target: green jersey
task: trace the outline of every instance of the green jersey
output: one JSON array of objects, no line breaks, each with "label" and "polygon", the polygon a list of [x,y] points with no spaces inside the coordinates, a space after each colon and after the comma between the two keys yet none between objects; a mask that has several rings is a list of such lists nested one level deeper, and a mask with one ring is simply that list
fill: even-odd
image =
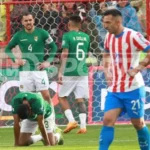
[{"label": "green jersey", "polygon": [[88,74],[88,69],[86,63],[86,59],[89,51],[90,43],[90,39],[88,35],[86,33],[78,31],[72,31],[65,33],[63,36],[62,48],[67,49],[68,49],[68,56],[64,73],[64,76],[87,76]]},{"label": "green jersey", "polygon": [[22,53],[22,59],[26,59],[27,63],[22,67],[20,67],[20,70],[28,71],[32,71],[36,70],[37,66],[37,65],[39,62],[43,62],[44,54],[45,43],[46,44],[48,44],[51,49],[50,59],[49,57],[48,61],[52,62],[56,53],[57,49],[56,45],[51,37],[48,32],[43,29],[37,28],[35,26],[35,28],[32,33],[27,33],[24,29],[20,31],[17,32],[13,37],[9,43],[6,48],[6,52],[10,58],[14,61],[15,57],[12,52],[11,50],[17,45],[19,45],[20,49]]},{"label": "green jersey", "polygon": [[20,93],[15,96],[12,100],[11,102],[12,108],[12,112],[13,114],[17,114],[18,109],[20,104],[24,103],[23,102],[23,99],[26,98],[29,103],[31,107],[31,109],[32,115],[27,119],[32,120],[36,120],[38,115],[44,115],[44,118],[46,118],[50,116],[52,112],[52,109],[48,102],[47,102],[43,99],[42,95],[37,93],[23,92],[24,93]]}]

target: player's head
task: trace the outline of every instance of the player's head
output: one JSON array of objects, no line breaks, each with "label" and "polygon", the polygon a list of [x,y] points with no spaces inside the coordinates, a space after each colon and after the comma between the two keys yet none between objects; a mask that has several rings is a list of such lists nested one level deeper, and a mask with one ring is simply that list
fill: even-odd
[{"label": "player's head", "polygon": [[70,31],[73,30],[79,30],[80,29],[82,20],[81,20],[80,16],[76,15],[74,15],[69,18],[68,27]]},{"label": "player's head", "polygon": [[21,120],[22,119],[27,119],[29,117],[30,113],[30,109],[28,105],[29,104],[21,104],[18,109],[17,113]]},{"label": "player's head", "polygon": [[22,16],[22,25],[24,26],[25,30],[29,32],[33,30],[34,26],[34,19],[33,15],[29,12],[24,12]]},{"label": "player's head", "polygon": [[117,4],[121,7],[125,7],[129,2],[129,0],[119,0]]},{"label": "player's head", "polygon": [[123,28],[122,23],[122,15],[120,11],[116,9],[110,9],[106,10],[103,14],[103,20],[102,18],[104,28],[107,30],[108,30],[109,33],[114,34],[115,34],[119,33],[120,29],[121,29]]}]

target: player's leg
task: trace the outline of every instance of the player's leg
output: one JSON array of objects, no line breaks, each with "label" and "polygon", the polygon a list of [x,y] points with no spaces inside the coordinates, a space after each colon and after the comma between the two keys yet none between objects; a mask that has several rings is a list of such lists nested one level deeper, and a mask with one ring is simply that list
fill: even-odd
[{"label": "player's leg", "polygon": [[37,122],[35,121],[31,121],[27,119],[25,120],[23,120],[21,124],[21,128],[20,132],[19,143],[20,146],[28,146],[32,144],[42,140],[43,139],[41,135],[33,135],[32,137],[32,134],[34,134],[37,128]]},{"label": "player's leg", "polygon": [[86,109],[85,100],[83,99],[88,99],[89,97],[88,79],[88,76],[79,76],[81,77],[76,77],[78,82],[77,82],[74,92],[78,107],[79,112],[80,128],[78,132],[76,133],[83,134],[81,133],[85,133],[87,132],[86,125],[86,120],[87,114],[85,113],[87,113]]},{"label": "player's leg", "polygon": [[51,114],[48,118],[44,119],[44,122],[45,126],[49,139],[50,145],[55,146],[53,145],[60,144],[58,145],[63,145],[64,142],[63,137],[61,133],[61,130],[58,130],[54,132],[55,127],[55,125],[56,127],[55,122],[52,115]]},{"label": "player's leg", "polygon": [[34,80],[36,89],[36,91],[41,93],[45,101],[46,100],[52,107],[53,111],[53,116],[55,122],[55,112],[53,102],[52,102],[50,94],[48,88],[49,90],[49,82],[48,78],[47,73],[46,71],[33,71]]},{"label": "player's leg", "polygon": [[60,87],[58,93],[59,97],[59,101],[66,117],[69,123],[68,124],[65,130],[64,129],[64,133],[68,133],[69,132],[73,129],[77,127],[78,125],[74,118],[72,111],[70,108],[70,105],[68,101],[67,100],[67,96],[71,95],[70,94],[74,89],[76,85],[76,81],[75,81],[74,77],[63,77],[63,85],[60,85]]},{"label": "player's leg", "polygon": [[33,80],[32,72],[30,71],[20,71],[19,74],[19,79],[20,85],[19,90],[22,92],[35,92],[35,88]]},{"label": "player's leg", "polygon": [[105,107],[104,112],[105,110],[103,121],[103,126],[100,134],[99,141],[99,150],[108,150],[110,145],[112,142],[114,138],[114,126],[116,121],[122,110],[123,106],[119,99],[113,95],[113,93],[108,92],[107,97],[106,95]]},{"label": "player's leg", "polygon": [[77,99],[77,103],[79,112],[80,128],[78,132],[76,133],[81,134],[85,134],[87,132],[86,125],[86,120],[87,116],[86,111],[86,106],[84,100],[85,99],[79,98],[81,99]]},{"label": "player's leg", "polygon": [[37,92],[41,92],[41,93],[43,97],[48,103],[52,104],[52,103],[49,91],[48,88],[49,90],[49,82],[48,77],[46,71],[34,71],[32,72],[34,79],[35,87]]},{"label": "player's leg", "polygon": [[149,131],[144,121],[144,107],[145,95],[145,91],[144,87],[137,89],[129,93],[129,95],[131,96],[124,100],[125,102],[126,109],[128,114],[131,119],[131,121],[137,132],[138,140],[140,147],[141,150],[149,150],[150,148],[150,138]]}]

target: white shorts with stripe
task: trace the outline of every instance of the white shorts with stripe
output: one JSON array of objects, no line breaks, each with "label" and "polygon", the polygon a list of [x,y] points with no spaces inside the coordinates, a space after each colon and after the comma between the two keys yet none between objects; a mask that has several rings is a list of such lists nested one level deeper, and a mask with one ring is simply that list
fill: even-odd
[{"label": "white shorts with stripe", "polygon": [[[21,127],[20,132],[23,133],[30,133],[34,134],[36,131],[38,127],[38,122],[36,121],[32,121],[28,119],[26,119],[21,122]],[[47,133],[53,133],[55,128],[55,122],[53,117],[55,116],[51,115],[47,118],[43,120],[45,121],[44,122],[45,128]]]},{"label": "white shorts with stripe", "polygon": [[59,86],[58,95],[60,97],[65,97],[69,96],[72,92],[75,94],[75,98],[77,99],[79,98],[83,98],[88,99],[89,97],[89,91],[88,80],[88,76],[64,76],[63,79],[63,84]]},{"label": "white shorts with stripe", "polygon": [[19,75],[20,81],[20,91],[25,92],[38,92],[43,90],[47,90],[49,87],[49,82],[48,78],[47,73],[46,71],[20,71]]}]

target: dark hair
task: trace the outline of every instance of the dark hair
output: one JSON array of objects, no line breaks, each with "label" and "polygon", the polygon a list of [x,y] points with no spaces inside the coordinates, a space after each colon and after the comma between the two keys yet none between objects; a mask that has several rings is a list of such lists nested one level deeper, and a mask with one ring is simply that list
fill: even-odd
[{"label": "dark hair", "polygon": [[122,17],[122,15],[120,11],[116,9],[110,9],[106,10],[103,14],[103,17],[109,15],[113,15],[111,16],[118,17],[118,16]]},{"label": "dark hair", "polygon": [[26,104],[21,104],[18,109],[17,113],[21,120],[22,119],[27,119],[29,116],[29,106]]},{"label": "dark hair", "polygon": [[80,16],[76,15],[72,15],[69,19],[71,21],[78,24],[81,23],[82,20],[81,20]]},{"label": "dark hair", "polygon": [[24,15],[25,16],[32,15],[34,19],[35,16],[30,12],[26,11],[25,10],[22,14],[21,18],[22,20]]}]

